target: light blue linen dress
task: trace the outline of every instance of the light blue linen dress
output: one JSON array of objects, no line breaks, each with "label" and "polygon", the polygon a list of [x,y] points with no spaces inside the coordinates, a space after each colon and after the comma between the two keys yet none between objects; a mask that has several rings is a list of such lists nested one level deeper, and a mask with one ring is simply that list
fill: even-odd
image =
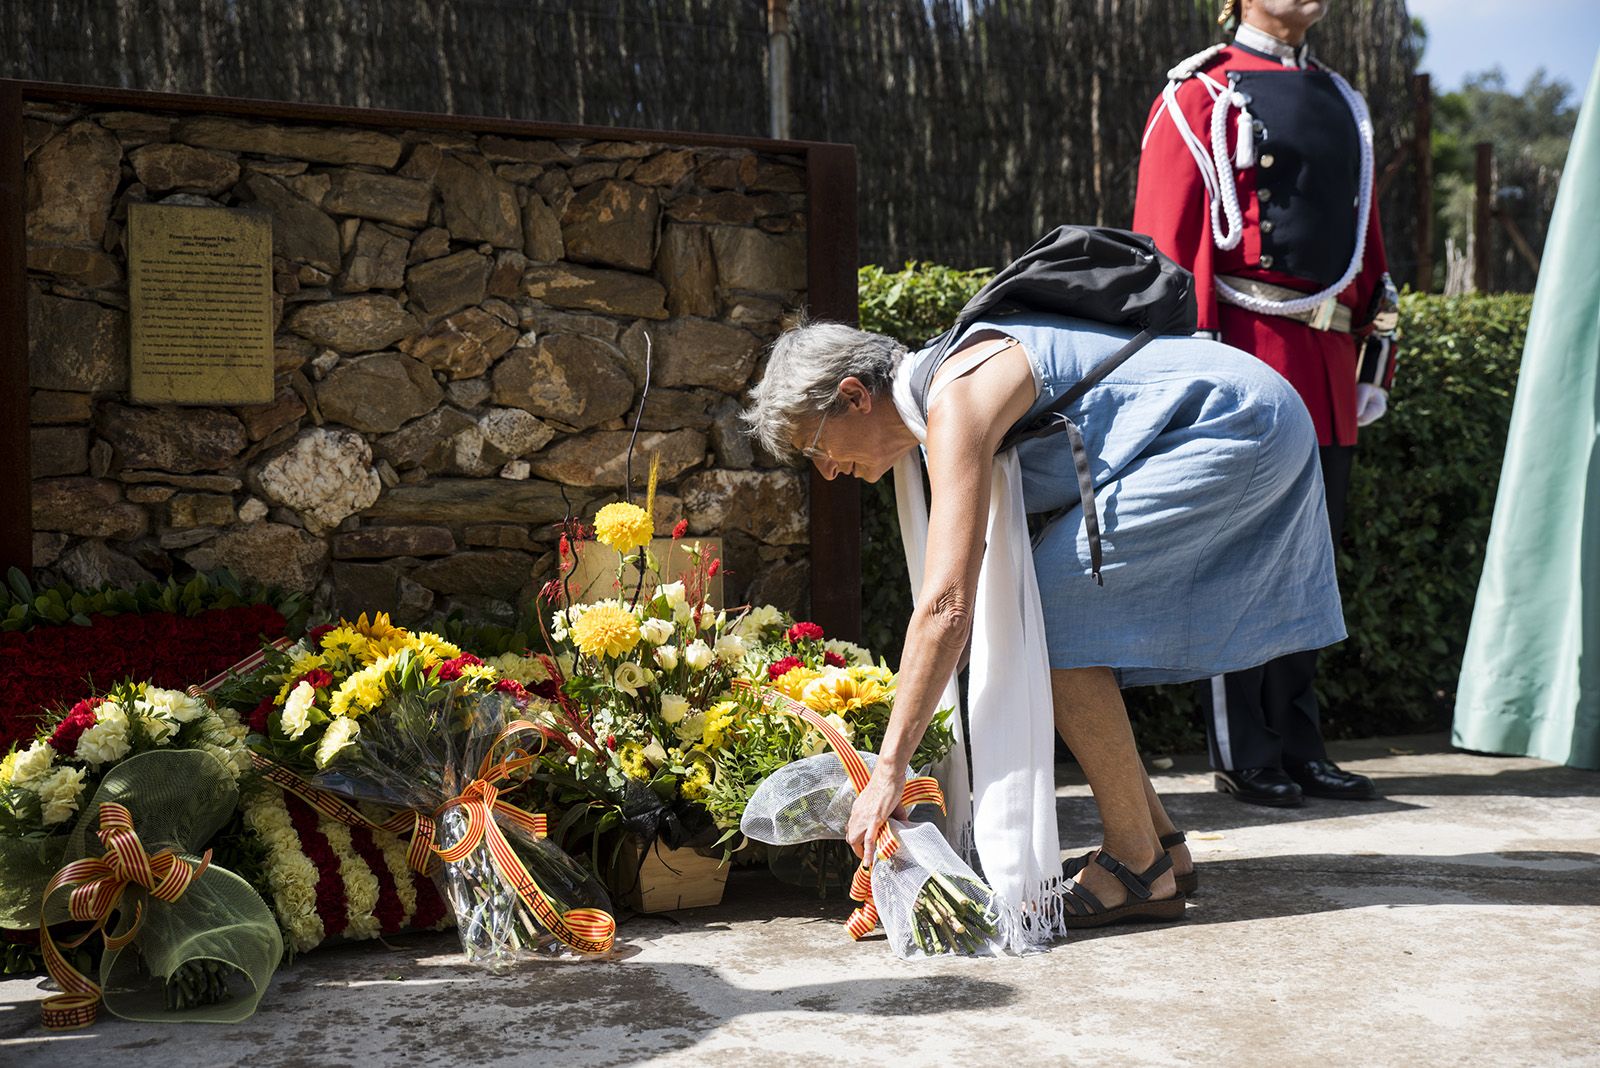
[{"label": "light blue linen dress", "polygon": [[[1187,681],[1259,665],[1287,653],[1327,646],[1345,637],[1313,421],[1288,381],[1253,356],[1218,342],[1188,337],[1158,337],[1065,410],[1084,435],[1100,515],[1104,587],[1094,583],[1079,491],[1066,433],[1028,441],[1018,447],[1027,512],[1065,510],[1036,540],[1035,559],[1052,669],[1111,666],[1124,686]],[[1018,340],[1026,350],[1040,393],[1019,427],[1024,427],[1133,333],[1086,320],[1026,312],[975,322],[965,333],[994,329]],[[934,351],[925,348],[908,358],[927,361]]]}]

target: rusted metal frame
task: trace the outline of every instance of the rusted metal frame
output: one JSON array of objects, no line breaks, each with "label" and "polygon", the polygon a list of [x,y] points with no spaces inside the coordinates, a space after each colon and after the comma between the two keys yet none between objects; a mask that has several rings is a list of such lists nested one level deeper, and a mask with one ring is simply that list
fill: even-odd
[{"label": "rusted metal frame", "polygon": [[[858,254],[856,154],[853,146],[817,145],[807,151],[807,277],[809,310],[812,317],[850,323],[858,320]],[[861,498],[859,484],[852,478],[824,479],[813,467],[810,474],[811,610],[813,618],[831,635],[859,642],[861,634]]]},{"label": "rusted metal frame", "polygon": [[198,95],[0,79],[0,85],[19,87],[23,99],[163,112],[190,113],[288,122],[359,125],[370,127],[443,130],[555,139],[624,140],[699,147],[745,148],[775,154],[803,154],[826,143],[675,131],[553,123],[494,117],[468,116]]},{"label": "rusted metal frame", "polygon": [[25,231],[22,92],[16,83],[0,83],[0,571],[13,566],[30,575],[32,567],[31,459],[29,403],[28,328]]}]

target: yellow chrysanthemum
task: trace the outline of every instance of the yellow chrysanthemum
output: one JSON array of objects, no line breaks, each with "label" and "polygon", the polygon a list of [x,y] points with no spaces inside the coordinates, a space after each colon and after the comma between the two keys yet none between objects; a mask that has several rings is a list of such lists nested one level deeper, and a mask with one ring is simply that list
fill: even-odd
[{"label": "yellow chrysanthemum", "polygon": [[336,657],[348,660],[355,660],[363,657],[367,647],[367,639],[347,625],[341,625],[323,636],[321,643],[324,657]]},{"label": "yellow chrysanthemum", "polygon": [[374,709],[388,695],[387,672],[393,662],[393,657],[389,657],[350,675],[334,692],[329,702],[329,713],[334,716],[356,716]]},{"label": "yellow chrysanthemum", "polygon": [[581,652],[592,657],[608,656],[617,657],[626,654],[637,644],[641,637],[637,619],[625,609],[610,605],[597,605],[585,612],[572,629],[571,634]]},{"label": "yellow chrysanthemum", "polygon": [[711,766],[707,761],[696,761],[681,782],[680,789],[681,796],[688,800],[696,800],[702,798],[711,784],[713,776]]},{"label": "yellow chrysanthemum", "polygon": [[809,708],[822,713],[846,713],[887,701],[892,695],[892,689],[875,677],[860,675],[853,671],[835,671],[827,672],[805,684],[800,699]]},{"label": "yellow chrysanthemum", "polygon": [[456,645],[431,632],[418,632],[412,636],[417,647],[422,651],[441,660],[453,659],[461,655],[461,649]]},{"label": "yellow chrysanthemum", "polygon": [[653,525],[649,514],[643,509],[633,504],[619,502],[604,506],[597,514],[594,523],[597,540],[621,553],[648,545],[653,535]]},{"label": "yellow chrysanthemum", "polygon": [[721,701],[711,707],[706,713],[701,745],[708,750],[719,748],[726,737],[728,730],[738,717],[739,707],[735,701]]},{"label": "yellow chrysanthemum", "polygon": [[392,628],[384,632],[375,634],[369,638],[365,658],[373,662],[406,650],[419,651],[419,647],[407,632]]},{"label": "yellow chrysanthemum", "polygon": [[[378,612],[373,614],[370,622],[366,613],[362,613],[353,626],[356,632],[369,639],[384,639],[396,633],[405,634],[403,630],[394,626],[391,622],[387,612]],[[340,621],[348,625],[348,621]]]}]

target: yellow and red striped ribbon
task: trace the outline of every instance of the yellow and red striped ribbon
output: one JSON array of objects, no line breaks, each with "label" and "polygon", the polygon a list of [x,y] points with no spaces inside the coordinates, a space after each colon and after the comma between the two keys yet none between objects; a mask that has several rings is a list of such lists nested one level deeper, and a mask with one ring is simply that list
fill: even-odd
[{"label": "yellow and red striped ribbon", "polygon": [[[114,936],[103,929],[130,884],[141,887],[159,900],[175,902],[210,862],[209,850],[197,866],[177,856],[170,848],[150,856],[134,830],[131,812],[119,803],[103,802],[98,809],[99,828],[97,833],[106,851],[102,857],[81,859],[64,866],[47,885],[41,904],[40,940],[47,971],[63,991],[42,1003],[42,1024],[51,1031],[85,1027],[95,1021],[102,995],[101,987],[71,965],[61,950],[75,948],[95,933],[102,933],[107,949],[121,949],[135,937],[143,921],[143,901],[136,901],[132,921],[124,932]],[[54,941],[46,921],[46,904],[56,889],[71,886],[67,909],[74,920],[93,922],[90,930],[62,947]]]},{"label": "yellow and red striped ribbon", "polygon": [[[816,711],[775,690],[744,679],[737,679],[732,682],[733,688],[752,693],[763,707],[799,718],[821,734],[839,758],[857,794],[866,788],[871,773],[849,740]],[[872,893],[872,859],[865,856],[853,876],[850,889],[851,898],[862,903],[845,922],[846,929],[853,939],[860,939],[876,929],[879,919]],[[946,802],[937,780],[922,775],[908,780],[901,794],[901,804],[908,808],[918,804],[931,803],[943,810]],[[894,856],[900,843],[886,822],[878,831],[875,841],[875,856],[888,859]]]},{"label": "yellow and red striped ribbon", "polygon": [[546,930],[574,951],[586,954],[604,954],[613,949],[616,925],[613,917],[604,910],[584,907],[560,911],[525,867],[498,826],[495,815],[502,815],[537,838],[547,836],[547,822],[542,814],[529,813],[498,798],[499,786],[514,772],[532,763],[536,757],[517,749],[503,760],[495,761],[495,753],[502,742],[518,734],[529,732],[540,733],[537,724],[521,719],[508,725],[491,745],[474,780],[457,796],[439,807],[434,816],[456,805],[464,808],[469,822],[461,839],[448,848],[432,847],[446,863],[463,859],[481,843],[486,843],[498,873],[508,882]]}]

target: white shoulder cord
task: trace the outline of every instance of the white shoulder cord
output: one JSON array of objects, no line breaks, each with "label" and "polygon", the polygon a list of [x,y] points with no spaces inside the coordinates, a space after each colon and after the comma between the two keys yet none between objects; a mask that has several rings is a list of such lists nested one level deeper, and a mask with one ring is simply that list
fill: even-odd
[{"label": "white shoulder cord", "polygon": [[[1235,161],[1229,159],[1226,141],[1226,114],[1229,106],[1240,107],[1238,167],[1247,167],[1254,163],[1253,139],[1247,107],[1247,98],[1205,74],[1196,74],[1213,99],[1209,149],[1191,129],[1176,100],[1177,81],[1169,81],[1163,92],[1164,106],[1195,161],[1210,201],[1211,228],[1215,247],[1226,252],[1237,247],[1243,237],[1243,219],[1233,172]],[[1365,102],[1337,72],[1327,71],[1357,122],[1360,138],[1360,193],[1358,202],[1356,240],[1353,256],[1344,274],[1332,287],[1288,301],[1272,301],[1244,293],[1217,279],[1218,295],[1229,303],[1264,314],[1295,314],[1312,310],[1344,290],[1357,275],[1363,262],[1373,194],[1373,129]]]}]

